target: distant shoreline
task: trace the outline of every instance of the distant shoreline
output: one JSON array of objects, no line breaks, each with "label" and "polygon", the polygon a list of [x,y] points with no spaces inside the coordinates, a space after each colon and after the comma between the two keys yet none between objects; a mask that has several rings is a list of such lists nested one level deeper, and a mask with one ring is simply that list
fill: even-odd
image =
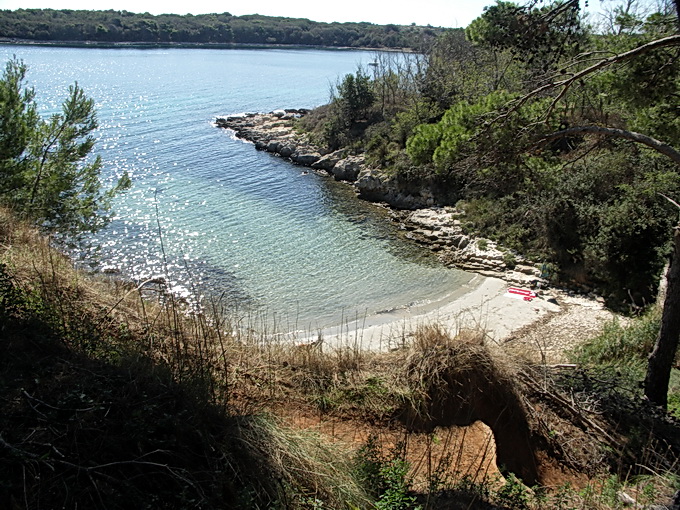
[{"label": "distant shoreline", "polygon": [[21,46],[20,45],[46,47],[117,49],[160,49],[169,48],[192,49],[275,49],[308,50],[312,49],[334,51],[367,51],[401,53],[414,53],[410,48],[387,48],[309,45],[275,44],[245,43],[202,43],[180,42],[127,42],[123,41],[115,42],[87,41],[45,41],[29,39],[4,38],[0,37],[0,44]]}]

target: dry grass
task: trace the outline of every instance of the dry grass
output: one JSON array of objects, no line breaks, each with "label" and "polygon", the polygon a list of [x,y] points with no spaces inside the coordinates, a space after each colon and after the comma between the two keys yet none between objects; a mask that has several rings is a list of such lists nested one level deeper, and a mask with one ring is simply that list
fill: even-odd
[{"label": "dry grass", "polygon": [[248,427],[243,430],[242,440],[255,452],[253,456],[265,460],[269,465],[267,472],[276,476],[281,489],[280,494],[282,498],[290,497],[299,498],[299,502],[289,501],[282,506],[287,507],[303,506],[308,503],[311,508],[314,501],[322,502],[329,508],[343,508],[351,505],[358,508],[369,508],[372,500],[353,474],[355,463],[350,451],[341,444],[330,442],[326,438],[308,430],[302,430],[286,427],[271,417],[267,418],[260,416],[250,421]]},{"label": "dry grass", "polygon": [[411,429],[428,431],[437,426],[468,426],[478,421],[485,423],[494,433],[498,464],[522,477],[529,486],[540,480],[534,442],[525,407],[522,401],[519,389],[512,376],[512,372],[499,356],[494,356],[484,344],[482,335],[466,333],[453,336],[447,334],[438,327],[431,326],[417,332],[413,348],[407,360],[407,378],[414,400],[411,407],[406,409],[403,422]]},{"label": "dry grass", "polygon": [[[531,370],[498,351],[485,347],[483,331],[460,331],[453,334],[437,325],[419,328],[408,348],[389,353],[366,352],[352,337],[337,347],[327,345],[321,337],[308,344],[254,328],[257,319],[238,317],[214,302],[199,314],[171,295],[147,292],[148,283],[135,284],[79,272],[40,235],[0,209],[0,266],[24,299],[19,315],[0,315],[19,344],[28,330],[34,339],[58,339],[58,356],[68,361],[47,365],[70,376],[54,379],[48,392],[28,378],[22,383],[30,398],[18,391],[1,401],[9,421],[15,405],[26,419],[21,436],[40,438],[41,444],[53,444],[73,466],[84,466],[82,459],[69,456],[71,447],[85,451],[81,430],[64,423],[60,425],[77,435],[67,444],[57,437],[43,436],[42,415],[53,417],[31,397],[61,410],[60,394],[81,394],[75,372],[105,370],[115,375],[93,378],[92,389],[105,391],[106,384],[124,385],[130,412],[145,406],[151,380],[164,381],[153,393],[159,401],[174,402],[175,410],[154,405],[151,420],[139,420],[140,426],[153,427],[183,406],[205,414],[194,427],[206,436],[186,443],[195,449],[208,448],[209,466],[231,473],[226,491],[243,499],[243,505],[284,500],[286,508],[313,508],[317,499],[330,508],[344,508],[348,501],[361,508],[370,508],[369,496],[353,476],[351,455],[361,444],[339,441],[342,429],[353,432],[354,441],[372,434],[381,437],[379,448],[386,455],[402,443],[399,455],[410,463],[410,482],[424,495],[462,487],[488,495],[503,485],[493,459],[532,481],[533,476],[556,489],[566,480],[587,488],[586,478],[576,471],[586,469],[587,456],[603,470],[604,460],[577,450],[592,447],[593,438],[608,442],[594,427],[607,427],[606,423],[577,405],[567,413],[563,404],[569,398],[558,391],[541,368],[541,377],[533,378]],[[0,446],[22,456],[26,472],[38,475],[48,467],[36,457],[44,453],[38,445],[2,430]],[[196,488],[194,495],[207,501],[213,498],[182,463],[190,453],[181,450],[158,464],[177,467],[169,478],[179,483],[186,477]],[[280,420],[294,417],[300,422],[333,424],[329,436],[282,426]],[[661,476],[654,483],[667,493],[674,482]],[[109,425],[107,419],[95,414],[91,419],[103,430]],[[570,493],[575,506],[588,507],[583,497]],[[97,362],[74,369],[82,355]],[[426,508],[447,507],[428,497]],[[537,472],[522,472],[523,466],[539,463]],[[641,489],[629,491],[646,495],[652,490],[637,482]],[[266,413],[277,413],[282,419],[265,419]],[[649,454],[645,466],[659,466]],[[601,497],[593,508],[607,508]],[[152,466],[130,463],[136,470]],[[92,485],[93,494],[106,485]],[[148,453],[136,452],[128,460]],[[30,475],[25,492],[30,494]],[[72,386],[61,387],[61,379]],[[223,425],[213,427],[215,418]],[[587,467],[588,476],[597,471]]]},{"label": "dry grass", "polygon": [[[243,332],[240,322],[220,313],[196,313],[169,294],[156,301],[145,297],[145,284],[136,285],[101,277],[89,277],[74,269],[69,260],[50,247],[47,240],[3,210],[0,216],[2,291],[3,364],[8,380],[0,380],[3,387],[1,447],[19,464],[2,465],[7,480],[0,484],[0,493],[10,489],[17,504],[33,506],[35,497],[49,502],[51,497],[75,504],[98,507],[103,494],[127,477],[159,479],[159,485],[150,482],[150,491],[168,499],[175,483],[184,483],[186,490],[175,491],[178,501],[212,507],[220,492],[226,501],[242,500],[244,505],[271,505],[282,498],[293,497],[283,508],[305,508],[316,498],[338,508],[344,500],[365,508],[367,497],[352,477],[347,453],[315,436],[283,427],[276,421],[251,416],[286,397],[286,387],[308,388],[357,368],[359,351],[344,349],[326,355],[309,348],[267,341],[262,336]],[[88,401],[78,407],[79,423],[61,422],[66,396]],[[119,495],[109,505],[114,508],[141,496],[135,484],[125,484]],[[93,433],[82,422],[95,423],[99,433],[109,437],[112,449],[86,438]],[[170,432],[171,438],[127,444],[128,436],[153,436]],[[85,490],[65,470],[94,477]],[[44,353],[31,371],[25,369],[37,350]],[[60,458],[43,455],[44,444],[52,444]],[[226,464],[233,482],[217,481]],[[15,468],[24,465],[23,483],[15,480]],[[195,440],[187,437],[184,428],[193,425]],[[298,380],[290,375],[293,367],[304,376]],[[57,474],[49,477],[40,474],[47,468]],[[73,491],[58,480],[73,483]],[[121,438],[115,430],[129,430]],[[192,420],[180,417],[190,411]],[[197,455],[208,463],[193,461]],[[174,414],[179,422],[168,422]],[[124,407],[130,415],[117,412]]]},{"label": "dry grass", "polygon": [[469,402],[476,395],[483,399],[489,399],[499,396],[494,394],[501,388],[510,395],[517,396],[518,392],[515,375],[517,371],[512,359],[497,351],[493,352],[484,344],[484,331],[463,330],[454,335],[446,331],[439,325],[429,325],[417,329],[413,343],[404,361],[406,380],[409,395],[413,398],[413,410],[424,420],[438,420],[432,413],[436,407],[448,407],[452,399],[459,398]]}]

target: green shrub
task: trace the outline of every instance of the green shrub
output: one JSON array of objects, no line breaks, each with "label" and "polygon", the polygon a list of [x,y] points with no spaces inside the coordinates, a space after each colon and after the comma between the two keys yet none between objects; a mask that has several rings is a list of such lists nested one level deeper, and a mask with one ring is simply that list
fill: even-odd
[{"label": "green shrub", "polygon": [[509,270],[510,269],[514,269],[517,265],[517,261],[516,257],[513,253],[509,252],[505,252],[503,255],[503,262]]},{"label": "green shrub", "polygon": [[398,445],[388,454],[381,452],[376,436],[371,436],[366,443],[359,451],[356,458],[356,466],[357,477],[363,484],[366,489],[374,494],[376,498],[375,507],[379,510],[416,510],[422,508],[417,505],[415,496],[410,495],[410,481],[408,480],[409,464],[404,458],[402,445]]},{"label": "green shrub", "polygon": [[409,468],[409,464],[404,460],[395,458],[389,461],[380,468],[380,476],[384,485],[384,489],[380,495],[375,505],[378,510],[418,510],[422,507],[416,504],[416,497],[409,495],[409,490],[410,484],[407,478]]},{"label": "green shrub", "polygon": [[527,489],[522,482],[517,479],[514,474],[511,473],[508,477],[505,484],[497,491],[496,495],[503,507],[520,510],[526,508],[529,502],[528,492]]},{"label": "green shrub", "polygon": [[366,116],[368,110],[375,101],[375,96],[373,92],[370,78],[360,69],[354,74],[347,74],[340,83],[336,85],[337,96],[334,101],[338,104],[343,120],[348,125]]},{"label": "green shrub", "polygon": [[622,365],[637,365],[644,364],[656,341],[660,326],[660,310],[654,307],[644,315],[632,321],[629,325],[625,326],[617,319],[605,324],[601,333],[580,345],[570,352],[570,357],[577,363],[589,365],[605,365],[609,364]]}]

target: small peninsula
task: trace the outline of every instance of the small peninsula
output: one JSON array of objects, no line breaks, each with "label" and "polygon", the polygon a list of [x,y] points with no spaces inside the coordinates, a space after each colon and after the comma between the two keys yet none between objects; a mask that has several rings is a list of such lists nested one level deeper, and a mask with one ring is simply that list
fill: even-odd
[{"label": "small peninsula", "polygon": [[471,271],[487,276],[499,277],[511,283],[521,285],[544,285],[548,282],[541,279],[540,269],[516,253],[501,250],[494,241],[470,236],[463,232],[460,219],[464,214],[454,208],[436,206],[432,195],[426,188],[414,194],[378,168],[370,168],[362,154],[353,155],[346,149],[340,149],[332,152],[314,143],[310,135],[296,128],[298,120],[310,111],[303,109],[284,109],[266,113],[249,113],[215,118],[216,126],[234,131],[236,137],[252,143],[256,149],[269,152],[292,162],[351,185],[359,198],[382,204],[391,209],[391,217],[407,232],[406,236],[436,252],[445,264],[464,270]]}]

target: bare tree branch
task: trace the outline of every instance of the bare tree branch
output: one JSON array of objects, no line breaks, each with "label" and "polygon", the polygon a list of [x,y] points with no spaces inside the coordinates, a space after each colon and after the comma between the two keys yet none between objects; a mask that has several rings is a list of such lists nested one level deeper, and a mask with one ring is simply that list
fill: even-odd
[{"label": "bare tree branch", "polygon": [[643,144],[661,153],[670,158],[675,162],[680,164],[680,153],[669,145],[649,136],[636,132],[620,129],[591,125],[586,126],[579,126],[566,129],[544,136],[537,142],[537,146],[543,144],[549,141],[580,133],[591,133],[600,134],[605,136],[622,138]]},{"label": "bare tree branch", "polygon": [[506,118],[512,113],[520,108],[532,98],[552,89],[561,89],[551,104],[546,114],[547,119],[556,105],[564,96],[572,85],[588,75],[596,72],[603,68],[613,64],[621,63],[656,49],[672,46],[680,46],[680,34],[677,34],[649,42],[626,52],[605,58],[590,66],[580,71],[573,73],[568,77],[563,80],[547,83],[531,91],[515,101],[507,111],[497,117],[493,122]]},{"label": "bare tree branch", "polygon": [[549,107],[546,117],[548,117],[556,105],[562,98],[573,84],[587,75],[595,72],[614,63],[620,63],[656,49],[671,46],[680,45],[680,35],[675,35],[656,40],[650,42],[621,54],[606,58],[587,68],[574,74],[568,78],[555,84],[555,87],[561,87],[562,89]]}]

